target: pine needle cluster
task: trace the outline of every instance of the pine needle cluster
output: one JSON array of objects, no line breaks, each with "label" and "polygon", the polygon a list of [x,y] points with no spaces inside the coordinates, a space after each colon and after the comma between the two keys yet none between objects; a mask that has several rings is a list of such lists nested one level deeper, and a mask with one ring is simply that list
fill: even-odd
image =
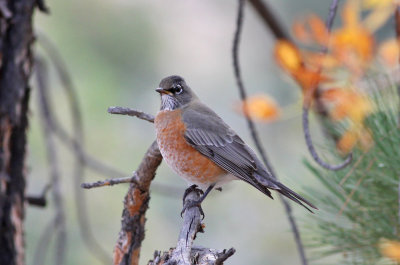
[{"label": "pine needle cluster", "polygon": [[[399,118],[399,103],[396,85],[392,85],[382,88],[375,82],[371,85],[373,92],[369,92],[370,100],[374,107],[372,113],[365,119],[364,124],[372,135],[373,143],[369,150],[353,149],[353,163],[346,168],[339,171],[329,171],[316,166],[309,162],[305,164],[322,185],[322,188],[309,190],[309,191],[320,210],[308,220],[305,230],[306,243],[313,254],[313,263],[322,264],[325,256],[337,255],[341,263],[336,262],[333,264],[398,264],[381,254],[381,243],[386,240],[400,241],[400,207],[399,203],[400,183],[400,141]],[[343,124],[332,129],[334,133],[339,134],[347,126]],[[337,153],[335,146],[327,147],[329,153]]]}]

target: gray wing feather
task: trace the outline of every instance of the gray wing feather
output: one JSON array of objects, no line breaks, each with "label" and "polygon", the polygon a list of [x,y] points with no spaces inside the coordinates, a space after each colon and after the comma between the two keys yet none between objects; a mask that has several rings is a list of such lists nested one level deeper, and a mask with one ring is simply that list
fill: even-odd
[{"label": "gray wing feather", "polygon": [[254,153],[232,129],[216,114],[212,110],[205,106],[200,104],[193,104],[190,109],[183,109],[183,119],[186,126],[185,139],[197,150],[204,155],[208,157],[214,162],[235,176],[252,184],[255,185],[254,176],[254,172],[257,171],[257,159]]},{"label": "gray wing feather", "polygon": [[[200,152],[200,149],[216,163],[219,164],[223,162],[222,160],[226,160],[225,163],[232,164],[229,168],[236,172],[230,172],[233,174],[245,171],[246,172],[251,173],[257,169],[255,161],[248,149],[245,145],[235,140],[238,136],[234,137],[230,136],[221,136],[211,132],[200,129],[186,129],[185,136],[186,140]],[[206,152],[205,149],[209,149]]]},{"label": "gray wing feather", "polygon": [[310,211],[311,211],[304,203],[316,209],[316,207],[296,193],[274,179],[257,158],[255,154],[231,128],[216,114],[206,106],[199,102],[193,102],[190,108],[184,107],[182,114],[183,120],[186,126],[185,137],[186,141],[202,154],[208,157],[215,163],[233,175],[252,185],[265,194],[272,198],[271,193],[267,188],[276,190],[285,196],[300,204]]}]

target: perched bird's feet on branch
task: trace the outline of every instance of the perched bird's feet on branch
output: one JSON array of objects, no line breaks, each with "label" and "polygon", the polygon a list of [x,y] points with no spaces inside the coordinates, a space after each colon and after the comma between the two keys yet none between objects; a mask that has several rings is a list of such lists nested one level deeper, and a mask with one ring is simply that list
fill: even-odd
[{"label": "perched bird's feet on branch", "polygon": [[[197,188],[197,185],[193,185],[186,189],[184,194],[183,201],[184,206],[182,211],[181,212],[181,218],[186,209],[188,209],[192,207],[198,207],[203,219],[204,219],[205,215],[202,209],[201,204],[202,202],[207,196],[210,192],[215,186],[215,184],[210,185],[204,193],[201,189]],[[192,200],[188,201],[185,205],[185,199],[188,194],[193,191],[195,191],[203,195],[197,200]]]},{"label": "perched bird's feet on branch", "polygon": [[185,190],[183,197],[183,204],[185,204],[185,200],[188,194],[192,192],[192,191],[196,191],[201,194],[200,195],[204,194],[204,193],[200,188],[199,189],[197,185],[194,184],[192,185]]},{"label": "perched bird's feet on branch", "polygon": [[181,212],[181,217],[182,217],[184,212],[188,209],[194,207],[198,207],[203,219],[205,218],[204,212],[201,206],[201,202],[204,200],[203,196],[201,197],[197,200],[189,200],[185,203],[186,198],[188,195],[190,193],[194,191],[200,194],[200,195],[204,195],[204,192],[200,189],[199,189],[197,185],[191,185],[190,187],[185,190],[183,197],[183,208]]}]

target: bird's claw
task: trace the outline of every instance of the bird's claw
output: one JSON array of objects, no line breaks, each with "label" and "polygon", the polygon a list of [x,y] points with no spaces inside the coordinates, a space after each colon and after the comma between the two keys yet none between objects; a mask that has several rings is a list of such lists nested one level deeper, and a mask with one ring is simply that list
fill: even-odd
[{"label": "bird's claw", "polygon": [[183,217],[183,213],[188,209],[194,207],[198,207],[203,219],[204,219],[205,215],[201,206],[202,198],[201,198],[198,200],[189,200],[189,201],[185,203],[186,198],[189,194],[190,193],[194,191],[198,192],[201,195],[205,193],[200,189],[199,189],[197,185],[191,185],[190,187],[185,190],[183,197],[183,204],[184,206],[181,212],[181,217]]}]

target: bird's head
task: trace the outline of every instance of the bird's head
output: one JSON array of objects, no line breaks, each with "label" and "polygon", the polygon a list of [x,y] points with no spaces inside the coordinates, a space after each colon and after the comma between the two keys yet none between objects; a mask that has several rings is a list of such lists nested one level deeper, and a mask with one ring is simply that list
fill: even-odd
[{"label": "bird's head", "polygon": [[160,81],[159,88],[155,89],[161,96],[161,110],[172,110],[180,108],[189,103],[197,97],[186,83],[182,77],[175,75],[164,78]]}]

